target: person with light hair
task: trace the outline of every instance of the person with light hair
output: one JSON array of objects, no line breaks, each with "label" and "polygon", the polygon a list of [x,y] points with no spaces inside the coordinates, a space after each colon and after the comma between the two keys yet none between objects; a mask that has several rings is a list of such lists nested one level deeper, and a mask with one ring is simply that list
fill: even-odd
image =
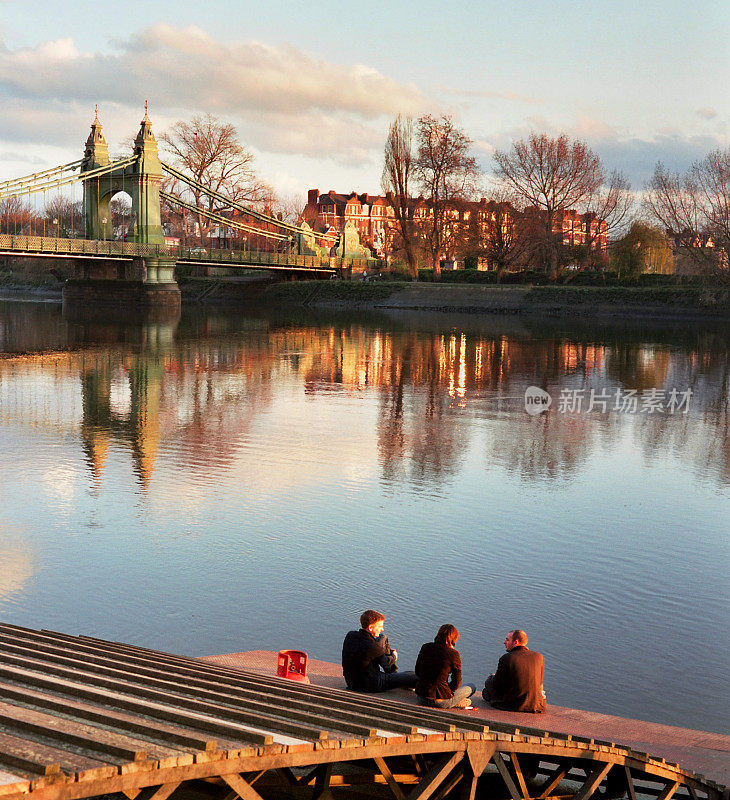
[{"label": "person with light hair", "polygon": [[540,653],[527,647],[528,638],[526,633],[519,628],[508,632],[504,642],[506,652],[499,660],[496,673],[488,675],[482,694],[484,701],[498,709],[523,712],[541,713],[546,711],[546,697],[543,686],[544,674],[544,658]]}]

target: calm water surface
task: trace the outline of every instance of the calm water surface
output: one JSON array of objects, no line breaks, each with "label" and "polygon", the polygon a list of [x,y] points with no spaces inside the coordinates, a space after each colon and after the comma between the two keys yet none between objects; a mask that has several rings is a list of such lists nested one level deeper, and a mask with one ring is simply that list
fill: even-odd
[{"label": "calm water surface", "polygon": [[[445,621],[458,626],[466,679],[480,683],[496,664],[506,630],[522,626],[547,660],[546,689],[551,703],[730,733],[730,543],[730,435],[728,431],[730,336],[724,329],[675,325],[626,328],[539,325],[508,319],[209,313],[166,322],[91,320],[66,317],[57,305],[0,302],[0,618],[4,622],[88,634],[193,655],[256,649],[300,648],[319,658],[338,661],[342,638],[366,606],[382,609],[403,666],[411,668],[419,647]],[[561,409],[558,398],[565,390],[647,391],[693,390],[688,414]],[[524,390],[541,385],[555,398],[550,412],[533,418],[525,413]]]}]

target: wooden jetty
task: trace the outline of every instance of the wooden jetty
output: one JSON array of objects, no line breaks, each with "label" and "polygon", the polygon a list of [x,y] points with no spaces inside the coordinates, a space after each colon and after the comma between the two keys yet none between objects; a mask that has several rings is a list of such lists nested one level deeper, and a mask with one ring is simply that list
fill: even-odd
[{"label": "wooden jetty", "polygon": [[511,800],[561,800],[567,796],[587,800],[598,793],[635,800],[722,800],[723,786],[679,765],[615,743],[471,718],[469,712],[437,710],[408,705],[380,696],[359,696],[343,690],[303,684],[129,645],[0,624],[0,800],[71,800],[120,793],[130,800],[168,800],[173,794],[223,800],[283,798],[394,797],[398,800],[457,797],[469,800],[482,796]]}]

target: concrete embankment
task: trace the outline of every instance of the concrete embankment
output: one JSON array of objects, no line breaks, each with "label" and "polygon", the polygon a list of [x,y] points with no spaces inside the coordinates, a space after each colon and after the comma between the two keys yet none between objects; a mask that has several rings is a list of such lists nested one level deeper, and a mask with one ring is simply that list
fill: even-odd
[{"label": "concrete embankment", "polygon": [[[179,281],[183,304],[203,307],[207,305],[304,308],[328,310],[413,311],[471,314],[498,314],[519,316],[588,319],[647,319],[730,320],[730,291],[719,288],[608,287],[537,286],[453,284],[327,281],[274,282],[262,275],[237,278],[184,278]],[[11,280],[0,281],[0,299],[61,300],[62,283],[24,281],[18,275]]]},{"label": "concrete embankment", "polygon": [[[519,726],[532,727],[626,745],[701,773],[713,780],[726,786],[730,785],[730,736],[716,733],[687,729],[548,704],[547,713],[538,715],[501,711],[486,705],[478,693],[473,698],[474,710],[465,713],[484,719],[486,725],[491,720]],[[276,673],[277,653],[269,651],[251,651],[204,657],[211,663],[271,675]],[[309,658],[307,674],[313,684],[344,690],[345,686],[340,665]],[[411,704],[417,702],[414,694],[405,690],[391,690],[387,698]]]},{"label": "concrete embankment", "polygon": [[184,302],[235,303],[254,302],[258,305],[295,306],[324,309],[402,310],[420,310],[452,313],[533,315],[618,318],[623,317],[643,318],[647,317],[730,318],[730,299],[725,289],[619,287],[523,286],[488,286],[468,284],[398,283],[323,281],[259,284],[230,283],[222,281],[214,286],[197,281],[181,283]]}]

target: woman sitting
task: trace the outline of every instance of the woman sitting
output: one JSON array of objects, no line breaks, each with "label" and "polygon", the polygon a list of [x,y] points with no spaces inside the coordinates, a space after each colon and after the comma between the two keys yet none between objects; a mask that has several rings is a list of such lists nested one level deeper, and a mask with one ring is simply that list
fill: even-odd
[{"label": "woman sitting", "polygon": [[445,624],[440,627],[433,643],[424,644],[419,653],[415,668],[418,679],[415,688],[420,704],[442,708],[467,708],[471,706],[470,696],[474,693],[476,687],[471,684],[461,685],[461,661],[459,653],[454,646],[460,637],[457,629],[452,624]]}]

